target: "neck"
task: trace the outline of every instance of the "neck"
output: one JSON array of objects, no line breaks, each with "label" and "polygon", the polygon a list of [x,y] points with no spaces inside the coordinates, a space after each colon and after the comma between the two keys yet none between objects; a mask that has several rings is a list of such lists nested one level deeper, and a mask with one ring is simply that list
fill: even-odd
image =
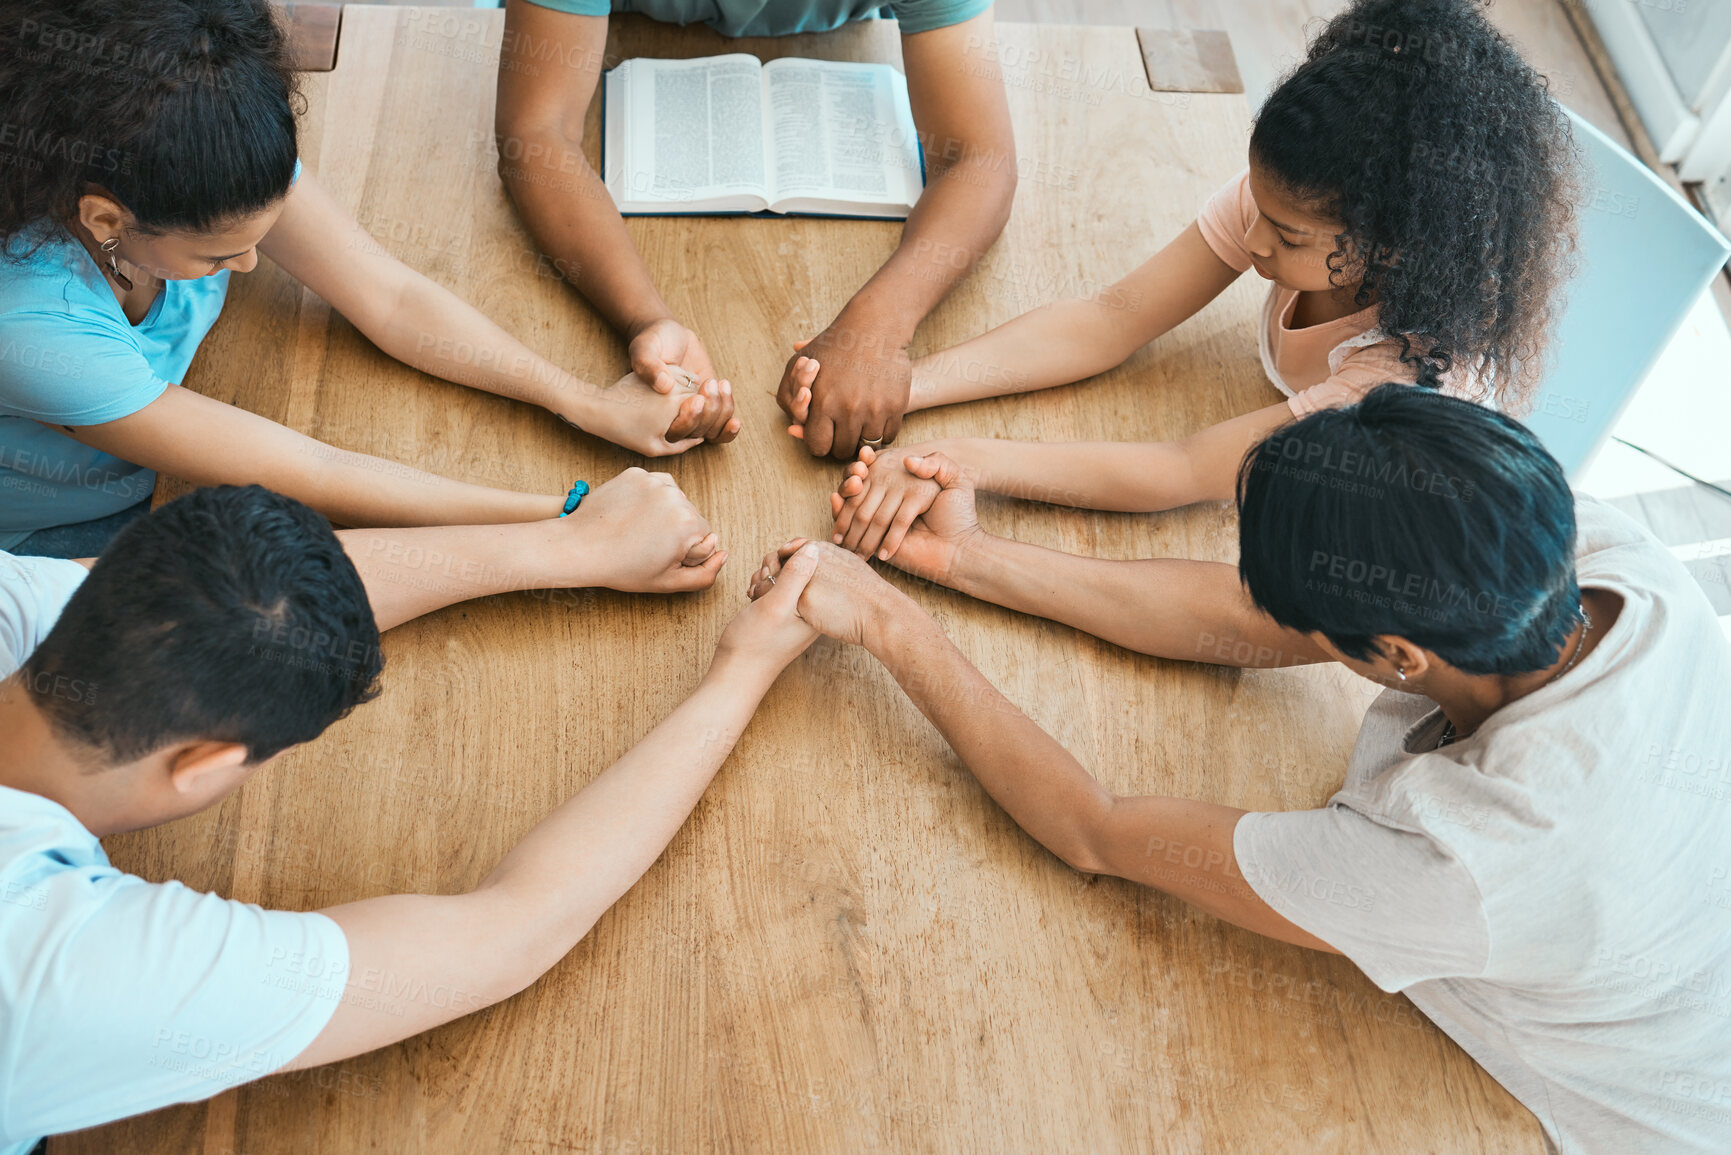
[{"label": "neck", "polygon": [[7,752],[0,760],[0,785],[48,798],[66,808],[84,827],[99,835],[127,828],[126,823],[117,820],[112,800],[106,797],[116,784],[106,774],[89,774],[56,738],[46,717],[37,707],[20,673],[0,683],[0,744]]},{"label": "neck", "polygon": [[1590,630],[1582,623],[1577,623],[1567,636],[1556,661],[1542,669],[1517,675],[1469,675],[1450,669],[1439,670],[1423,692],[1439,705],[1460,737],[1471,735],[1495,712],[1546,686],[1585,657],[1597,646],[1616,619],[1622,599],[1607,590],[1583,590],[1582,605],[1594,624]]}]

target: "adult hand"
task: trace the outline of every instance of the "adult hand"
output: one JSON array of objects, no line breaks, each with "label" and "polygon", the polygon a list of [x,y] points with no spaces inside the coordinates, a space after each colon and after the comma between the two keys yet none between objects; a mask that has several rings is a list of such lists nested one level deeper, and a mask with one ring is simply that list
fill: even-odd
[{"label": "adult hand", "polygon": [[[947,586],[955,586],[959,563],[965,554],[984,542],[985,535],[977,523],[974,483],[959,464],[941,453],[931,452],[920,456],[904,455],[901,467],[916,478],[936,481],[940,490],[928,507],[908,527],[906,533],[887,560],[905,572]],[[831,494],[832,510],[839,516],[846,500],[839,494]]]},{"label": "adult hand", "polygon": [[[798,574],[800,589],[797,605],[798,616],[812,628],[832,638],[857,645],[868,645],[876,630],[905,598],[869,567],[864,561],[832,544],[795,538],[768,554],[753,578],[748,592],[753,599],[765,599],[777,593],[783,581],[793,584],[792,574]],[[812,572],[804,577],[808,563]]]},{"label": "adult hand", "polygon": [[[889,444],[898,433],[909,399],[913,368],[904,343],[882,330],[858,325],[844,316],[804,345],[786,364],[777,395],[778,404],[792,416],[809,451],[815,456],[833,455],[842,459],[852,458],[864,440]],[[816,362],[815,378],[807,380],[801,361]],[[802,404],[801,389],[809,389],[809,397]]]},{"label": "adult hand", "polygon": [[728,624],[717,646],[716,661],[742,661],[773,676],[807,648],[820,633],[800,615],[798,605],[807,583],[817,568],[817,557],[809,555],[793,559],[782,567],[776,583],[760,583],[755,573],[748,590],[753,600]]},{"label": "adult hand", "polygon": [[671,318],[662,318],[639,329],[629,340],[628,352],[633,372],[658,392],[666,394],[690,390],[716,378],[707,350],[694,332]]},{"label": "adult hand", "polygon": [[599,574],[595,584],[628,592],[663,593],[702,590],[712,585],[728,556],[709,525],[668,473],[653,473],[633,466],[591,492],[571,515],[550,523],[550,532],[569,559],[571,574]]},{"label": "adult hand", "polygon": [[730,383],[712,380],[694,392],[659,393],[633,371],[619,381],[558,413],[563,419],[585,431],[646,456],[655,457],[679,454],[707,440],[723,442],[732,440],[741,426],[734,414]]}]

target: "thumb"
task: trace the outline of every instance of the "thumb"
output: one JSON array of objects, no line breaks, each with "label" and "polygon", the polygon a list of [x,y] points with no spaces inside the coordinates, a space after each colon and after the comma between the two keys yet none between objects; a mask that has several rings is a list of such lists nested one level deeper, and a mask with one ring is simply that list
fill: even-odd
[{"label": "thumb", "polygon": [[941,453],[933,453],[921,456],[904,458],[903,463],[908,472],[922,478],[936,480],[944,489],[957,488],[972,489],[972,483],[959,464]]},{"label": "thumb", "polygon": [[815,544],[807,544],[796,552],[780,567],[770,597],[780,597],[788,610],[795,610],[801,595],[818,568],[817,548]]},{"label": "thumb", "polygon": [[808,337],[794,342],[792,347],[796,352],[801,351],[808,345],[812,339]]},{"label": "thumb", "polygon": [[632,371],[659,393],[667,394],[672,392],[676,383],[674,375],[670,372],[658,346],[652,342],[631,348]]},{"label": "thumb", "polygon": [[698,566],[676,566],[671,577],[671,588],[676,591],[695,591],[709,588],[717,579],[720,570],[727,560],[728,555],[726,550],[718,550]]}]

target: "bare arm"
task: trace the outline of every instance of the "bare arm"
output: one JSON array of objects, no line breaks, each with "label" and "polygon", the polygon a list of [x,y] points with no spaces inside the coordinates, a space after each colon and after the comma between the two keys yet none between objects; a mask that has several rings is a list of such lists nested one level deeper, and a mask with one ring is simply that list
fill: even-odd
[{"label": "bare arm", "polygon": [[[323,911],[341,926],[351,953],[347,987],[361,997],[343,1000],[316,1040],[288,1066],[293,1069],[326,1063],[384,1046],[509,997],[527,986],[562,958],[658,858],[707,787],[781,668],[816,636],[793,612],[801,582],[790,577],[785,591],[742,610],[724,635],[711,668],[690,698],[621,758],[529,832],[470,893],[456,895],[392,895],[346,904]],[[402,1014],[383,1013],[366,1005],[379,988],[442,991],[441,997],[399,999]]]},{"label": "bare arm", "polygon": [[909,411],[984,398],[1031,391],[1082,380],[1118,366],[1136,350],[1192,316],[1219,294],[1240,275],[1218,258],[1193,222],[1176,238],[1124,278],[1094,297],[1059,301],[1035,309],[960,345],[926,355],[914,363]]},{"label": "bare arm", "polygon": [[[933,723],[990,795],[1026,832],[1069,865],[1084,872],[1110,874],[1155,887],[1227,921],[1275,939],[1321,950],[1333,949],[1277,913],[1256,894],[1237,869],[1232,836],[1243,810],[1219,804],[1160,796],[1120,797],[1103,788],[1062,746],[1011,703],[974,668],[923,610],[868,569],[862,561],[832,546],[820,546],[817,575],[804,585],[799,614],[825,634],[861,644],[887,668],[917,708]],[[799,543],[791,543],[764,563],[771,575]],[[760,595],[776,588],[759,580],[753,590]]]},{"label": "bare arm", "polygon": [[821,365],[808,406],[799,406],[794,356],[786,365],[777,400],[790,415],[803,408],[803,436],[810,453],[852,456],[862,438],[894,438],[907,405],[912,369],[906,350],[920,322],[994,243],[1008,218],[1016,184],[1015,144],[1001,74],[995,61],[968,52],[968,46],[992,38],[992,14],[989,10],[961,24],[902,37],[911,106],[928,163],[927,184],[907,221],[896,251],[803,351]]},{"label": "bare arm", "polygon": [[77,440],[118,457],[198,485],[257,484],[302,501],[337,522],[352,525],[486,524],[551,518],[558,514],[564,497],[527,494],[458,482],[390,461],[332,447],[249,412],[172,384],[158,399],[141,410],[113,422],[69,430]]},{"label": "bare arm", "polygon": [[704,393],[662,394],[631,378],[606,387],[580,378],[535,353],[463,299],[392,257],[310,174],[304,172],[287,197],[283,212],[259,249],[339,311],[383,352],[430,375],[547,408],[584,430],[644,454],[658,456],[681,451],[708,437],[721,438],[731,414],[731,394],[722,399],[716,382]]}]

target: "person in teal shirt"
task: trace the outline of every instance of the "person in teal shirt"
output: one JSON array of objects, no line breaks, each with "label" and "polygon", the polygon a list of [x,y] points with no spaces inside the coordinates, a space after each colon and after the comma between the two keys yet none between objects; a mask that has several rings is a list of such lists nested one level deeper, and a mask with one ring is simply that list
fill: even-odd
[{"label": "person in teal shirt", "polygon": [[651,457],[671,454],[737,434],[728,384],[706,379],[684,394],[663,394],[629,374],[610,386],[589,383],[531,350],[451,292],[395,260],[298,161],[295,88],[282,33],[268,0],[93,0],[70,7],[55,0],[25,0],[0,52],[0,261],[0,549],[88,556],[152,494],[156,470],[196,484],[263,484],[348,525],[488,524],[556,518],[568,497],[469,484],[324,445],[263,416],[182,387],[184,376],[222,308],[231,274],[250,272],[263,254],[325,301],[384,352],[433,376],[545,407],[580,429]]},{"label": "person in teal shirt", "polygon": [[[558,268],[578,270],[569,279],[629,342],[632,369],[663,392],[673,387],[678,367],[703,380],[716,375],[700,336],[673,314],[652,280],[607,190],[583,154],[583,125],[600,76],[610,12],[629,11],[674,24],[704,23],[726,37],[774,36],[827,31],[886,12],[898,22],[911,106],[924,154],[927,181],[896,250],[825,328],[789,357],[776,396],[812,455],[852,459],[862,444],[880,445],[895,439],[913,378],[908,349],[918,324],[985,253],[1007,222],[1016,184],[1015,144],[994,42],[990,0],[899,0],[884,7],[870,0],[507,0],[495,119],[502,180],[529,230]],[[537,61],[563,59],[570,67],[546,68]]]}]

